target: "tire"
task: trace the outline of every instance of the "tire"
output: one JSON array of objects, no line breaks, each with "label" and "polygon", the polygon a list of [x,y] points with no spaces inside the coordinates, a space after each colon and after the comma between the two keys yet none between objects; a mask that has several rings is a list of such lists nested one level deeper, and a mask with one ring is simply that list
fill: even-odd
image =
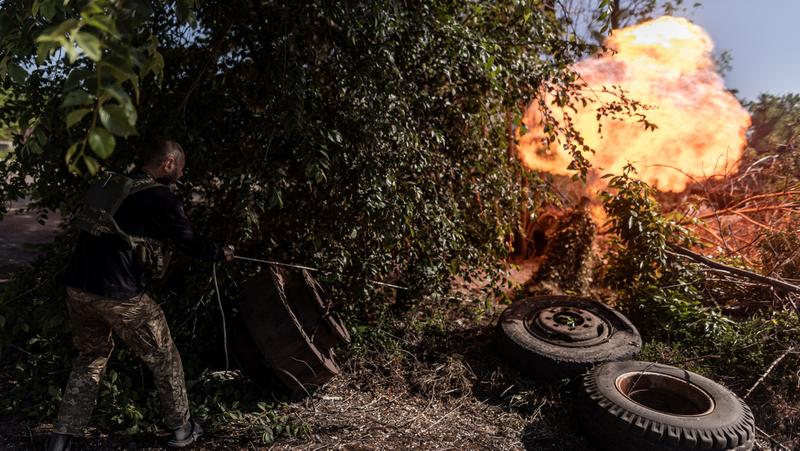
[{"label": "tire", "polygon": [[584,377],[579,406],[579,414],[588,436],[602,449],[624,451],[652,450],[656,451],[721,450],[745,451],[753,449],[755,436],[755,422],[751,411],[745,403],[728,389],[705,377],[673,366],[636,361],[606,363],[590,370]]},{"label": "tire", "polygon": [[[498,321],[497,343],[499,352],[511,363],[530,376],[543,379],[567,378],[578,376],[594,365],[602,362],[632,359],[642,347],[641,337],[633,324],[619,312],[592,299],[572,296],[539,296],[522,299],[513,303],[503,312]],[[575,317],[577,326],[569,325],[562,327],[557,320],[559,314]]]}]

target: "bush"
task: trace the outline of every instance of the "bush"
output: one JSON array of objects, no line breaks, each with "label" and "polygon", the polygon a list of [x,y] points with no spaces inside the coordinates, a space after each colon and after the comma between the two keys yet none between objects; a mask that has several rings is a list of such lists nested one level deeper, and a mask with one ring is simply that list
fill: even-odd
[{"label": "bush", "polygon": [[[183,143],[189,162],[182,195],[196,228],[220,242],[233,243],[243,255],[309,264],[325,270],[323,280],[346,313],[362,321],[392,293],[372,289],[367,279],[396,280],[410,288],[399,300],[443,294],[453,273],[492,272],[508,251],[507,239],[517,225],[519,206],[532,200],[516,184],[527,175],[509,152],[512,127],[526,102],[545,85],[567,101],[580,87],[568,64],[591,47],[569,37],[564,23],[528,2],[380,2],[312,1],[300,4],[270,1],[214,3],[172,2],[86,0],[74,2],[37,2],[9,1],[0,10],[0,85],[9,95],[0,111],[0,123],[19,125],[15,151],[2,157],[0,203],[28,196],[38,208],[58,209],[70,216],[95,173],[102,169],[125,171],[131,167],[146,135],[168,135]],[[63,235],[31,272],[18,275],[0,299],[0,315],[14,320],[3,328],[3,372],[15,385],[3,402],[6,410],[51,416],[72,352],[61,307],[62,293],[52,278],[69,254],[72,235]],[[205,368],[221,366],[221,338],[207,264],[181,261],[155,293],[165,310],[190,379],[197,379]],[[140,365],[128,352],[116,352],[112,361],[98,408],[105,422],[134,429],[156,417]],[[259,269],[243,263],[225,266],[220,275],[224,298],[236,296],[235,284]],[[36,356],[18,368],[11,363],[24,352]]]}]

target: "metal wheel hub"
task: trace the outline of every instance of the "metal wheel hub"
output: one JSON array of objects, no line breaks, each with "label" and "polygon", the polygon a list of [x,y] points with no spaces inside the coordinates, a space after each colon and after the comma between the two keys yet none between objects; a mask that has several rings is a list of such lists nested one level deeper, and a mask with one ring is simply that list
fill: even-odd
[{"label": "metal wheel hub", "polygon": [[608,322],[591,311],[582,308],[563,306],[553,306],[534,311],[525,319],[525,326],[531,334],[547,342],[559,345],[576,347],[591,346],[604,341],[609,338],[611,328]]}]

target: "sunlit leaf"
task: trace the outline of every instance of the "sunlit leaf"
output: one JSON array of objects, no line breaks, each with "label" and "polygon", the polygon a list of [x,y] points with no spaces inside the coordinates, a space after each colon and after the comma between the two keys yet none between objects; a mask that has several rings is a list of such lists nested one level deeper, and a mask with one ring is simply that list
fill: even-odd
[{"label": "sunlit leaf", "polygon": [[95,175],[98,171],[100,166],[97,160],[93,157],[89,155],[84,155],[83,157],[84,163],[89,171],[91,175]]},{"label": "sunlit leaf", "polygon": [[82,120],[86,115],[92,111],[92,110],[84,108],[80,108],[82,109],[77,109],[70,112],[66,117],[65,121],[68,129],[70,128]]},{"label": "sunlit leaf", "polygon": [[94,97],[87,92],[82,90],[74,90],[67,93],[62,102],[61,106],[64,107],[81,106],[90,105],[95,101]]},{"label": "sunlit leaf", "polygon": [[72,162],[73,158],[74,158],[80,144],[81,143],[77,142],[71,145],[68,149],[65,155],[65,161],[69,166]]},{"label": "sunlit leaf", "polygon": [[135,110],[133,117],[126,109],[119,105],[105,105],[99,109],[99,116],[104,127],[116,136],[126,137],[137,134],[136,130],[134,126],[136,121]]},{"label": "sunlit leaf", "polygon": [[116,143],[115,137],[102,127],[96,127],[90,131],[89,138],[89,144],[93,151],[97,155],[102,159],[108,158],[114,150]]},{"label": "sunlit leaf", "polygon": [[101,43],[96,36],[88,32],[81,31],[76,34],[76,41],[77,43],[88,57],[94,61],[99,61],[102,57]]}]

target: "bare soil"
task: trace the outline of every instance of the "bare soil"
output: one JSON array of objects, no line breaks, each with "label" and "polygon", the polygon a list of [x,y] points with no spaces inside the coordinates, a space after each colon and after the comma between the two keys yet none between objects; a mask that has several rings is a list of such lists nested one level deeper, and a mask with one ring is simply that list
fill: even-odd
[{"label": "bare soil", "polygon": [[61,216],[56,212],[50,212],[46,221],[42,225],[38,222],[41,213],[36,211],[27,211],[25,201],[14,201],[9,206],[9,212],[0,222],[0,284],[5,283],[11,273],[28,267],[39,253],[36,246],[52,241],[61,222]]}]

